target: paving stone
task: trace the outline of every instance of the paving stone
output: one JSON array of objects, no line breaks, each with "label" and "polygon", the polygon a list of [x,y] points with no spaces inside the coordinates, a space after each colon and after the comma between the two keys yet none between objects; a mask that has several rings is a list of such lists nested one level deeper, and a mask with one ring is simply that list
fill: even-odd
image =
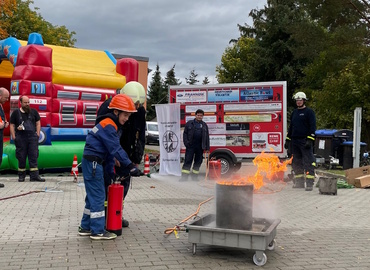
[{"label": "paving stone", "polygon": [[[198,244],[195,255],[192,254],[192,246],[185,231],[180,231],[177,239],[174,234],[165,235],[164,231],[168,228],[172,228],[187,217],[195,213],[199,204],[214,195],[214,181],[196,181],[178,182],[179,177],[151,175],[151,178],[143,177],[134,178],[131,188],[125,201],[124,216],[130,223],[130,228],[123,228],[123,234],[112,241],[94,241],[87,237],[82,237],[77,234],[84,206],[85,189],[83,185],[74,183],[72,176],[51,174],[44,177],[48,180],[44,183],[29,182],[17,183],[17,176],[3,175],[1,181],[6,187],[0,190],[0,255],[0,269],[74,269],[205,269],[209,270],[228,269],[261,269],[253,263],[254,250],[220,247]],[[267,184],[264,190],[254,195],[253,208],[253,216],[282,220],[277,229],[275,251],[266,250],[267,262],[262,269],[295,270],[304,269],[370,269],[369,247],[370,241],[370,224],[368,216],[370,211],[370,189],[338,189],[338,196],[320,195],[317,188],[310,192],[299,189],[293,189],[291,183]],[[212,200],[200,207],[199,216],[214,212],[216,202]]]}]

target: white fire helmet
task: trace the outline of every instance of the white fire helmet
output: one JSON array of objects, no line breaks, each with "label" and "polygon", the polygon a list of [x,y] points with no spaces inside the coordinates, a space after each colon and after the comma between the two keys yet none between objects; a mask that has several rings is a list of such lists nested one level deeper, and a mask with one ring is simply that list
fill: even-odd
[{"label": "white fire helmet", "polygon": [[144,88],[143,85],[138,82],[134,81],[132,81],[125,84],[125,85],[120,91],[121,94],[125,94],[129,96],[133,101],[135,104],[138,100],[142,105],[146,100],[146,93]]},{"label": "white fire helmet", "polygon": [[306,94],[303,92],[296,92],[298,93],[294,94],[293,99],[298,100],[307,100]]}]

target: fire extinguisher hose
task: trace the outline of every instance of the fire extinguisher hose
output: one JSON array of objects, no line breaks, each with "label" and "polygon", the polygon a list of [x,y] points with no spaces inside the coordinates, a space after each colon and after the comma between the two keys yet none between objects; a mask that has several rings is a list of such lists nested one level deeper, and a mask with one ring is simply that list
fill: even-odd
[{"label": "fire extinguisher hose", "polygon": [[200,208],[201,206],[214,198],[214,196],[213,196],[202,202],[198,205],[197,211],[186,218],[184,219],[175,226],[172,228],[168,228],[163,232],[168,235],[169,235],[174,232],[178,230],[179,226],[191,218],[197,216],[200,210]]}]

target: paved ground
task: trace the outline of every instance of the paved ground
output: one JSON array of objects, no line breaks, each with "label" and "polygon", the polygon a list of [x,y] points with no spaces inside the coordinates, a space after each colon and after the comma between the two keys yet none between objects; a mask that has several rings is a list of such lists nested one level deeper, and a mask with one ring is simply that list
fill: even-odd
[{"label": "paved ground", "polygon": [[[141,177],[134,180],[125,203],[124,215],[130,222],[130,228],[124,228],[123,235],[112,241],[93,241],[88,237],[78,236],[77,231],[84,205],[84,187],[73,182],[70,176],[47,175],[45,183],[24,182],[19,184],[15,176],[2,175],[0,182],[5,183],[5,188],[0,189],[0,269],[170,269],[262,269],[254,264],[252,258],[255,253],[251,250],[221,247],[199,244],[195,255],[192,254],[192,245],[188,241],[188,233],[181,231],[178,239],[173,235],[164,235],[165,229],[172,227],[196,211],[198,204],[214,195],[213,185],[209,182],[179,182],[177,177],[163,177],[153,174],[151,178]],[[267,185],[260,194],[254,194],[253,216],[282,220],[277,228],[276,245],[273,251],[266,250],[267,261],[263,269],[370,269],[370,190],[362,189],[340,189],[337,196],[320,195],[317,188],[310,192],[295,189],[289,184]],[[201,206],[199,215],[212,214],[214,207],[214,200]],[[250,170],[242,166],[242,172],[248,174]],[[23,194],[28,195],[4,199]],[[34,193],[26,194],[34,191],[43,191]]]}]

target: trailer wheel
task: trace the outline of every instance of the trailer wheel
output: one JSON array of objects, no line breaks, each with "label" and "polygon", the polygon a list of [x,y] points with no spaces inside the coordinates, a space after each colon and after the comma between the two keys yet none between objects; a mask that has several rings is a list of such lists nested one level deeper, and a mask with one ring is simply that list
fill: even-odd
[{"label": "trailer wheel", "polygon": [[233,170],[234,168],[234,172],[237,172],[239,169],[240,171],[240,169],[242,165],[242,163],[240,162],[236,163],[235,164]]},{"label": "trailer wheel", "polygon": [[226,176],[232,173],[232,169],[234,165],[230,157],[229,156],[220,154],[221,155],[216,155],[216,159],[220,160],[221,164],[221,174],[222,176]]}]

